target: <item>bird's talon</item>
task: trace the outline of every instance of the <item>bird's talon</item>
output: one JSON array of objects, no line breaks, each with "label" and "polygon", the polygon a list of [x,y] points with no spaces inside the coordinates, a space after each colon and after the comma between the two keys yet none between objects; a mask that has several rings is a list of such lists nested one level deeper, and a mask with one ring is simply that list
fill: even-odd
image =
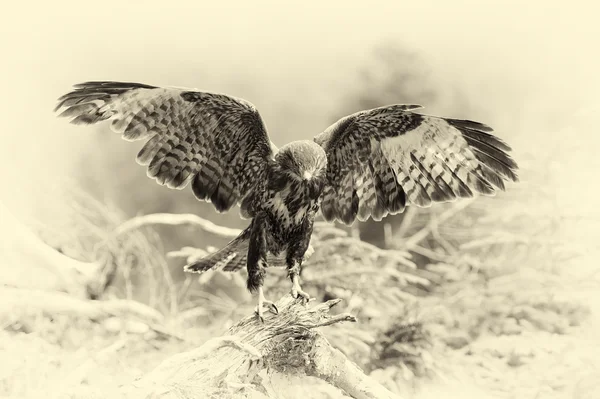
[{"label": "bird's talon", "polygon": [[270,312],[277,315],[278,314],[278,310],[274,302],[265,299],[263,292],[262,287],[260,287],[258,295],[258,303],[256,309],[255,307],[255,312],[260,322],[264,323],[263,310],[265,306]]},{"label": "bird's talon", "polygon": [[259,322],[264,323],[264,319],[262,309],[260,311],[258,305],[255,309],[255,314],[257,317],[258,321],[261,321]]},{"label": "bird's talon", "polygon": [[291,293],[294,299],[297,299],[299,296],[303,298],[301,300],[304,306],[305,305],[310,301],[310,295],[302,290],[299,281],[299,277],[297,274],[293,274],[291,280],[292,278],[292,288]]},{"label": "bird's talon", "polygon": [[277,315],[278,313],[278,309],[274,303],[271,303],[269,307],[269,309],[272,313]]},{"label": "bird's talon", "polygon": [[302,298],[301,299],[301,300],[303,304],[307,304],[310,300],[310,295],[307,293],[303,291],[298,287],[294,286],[292,289],[291,293],[294,299]]},{"label": "bird's talon", "polygon": [[302,303],[303,305],[307,305],[310,301],[311,300],[310,296],[306,293],[301,294],[299,295],[302,296]]}]

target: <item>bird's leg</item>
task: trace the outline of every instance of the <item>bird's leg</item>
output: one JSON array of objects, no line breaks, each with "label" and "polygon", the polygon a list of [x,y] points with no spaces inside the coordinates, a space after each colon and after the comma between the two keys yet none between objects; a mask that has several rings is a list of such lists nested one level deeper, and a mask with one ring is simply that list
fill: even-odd
[{"label": "bird's leg", "polygon": [[252,292],[256,291],[258,295],[258,302],[255,311],[258,318],[261,322],[264,322],[264,308],[266,307],[271,313],[278,314],[278,310],[274,302],[266,299],[264,295],[263,283],[266,272],[265,264],[263,259],[259,259],[259,261],[255,263],[256,267],[250,267],[250,261],[248,264],[248,282],[247,280],[248,289]]},{"label": "bird's leg", "polygon": [[307,303],[310,299],[310,295],[301,289],[301,287],[299,281],[299,276],[300,275],[296,274],[292,276],[292,288],[291,293],[294,298],[302,297],[302,300],[306,302]]},{"label": "bird's leg", "polygon": [[247,268],[248,272],[247,287],[249,291],[258,293],[258,303],[255,312],[261,322],[264,322],[263,311],[263,307],[266,305],[271,312],[277,314],[278,310],[274,303],[265,299],[263,289],[264,279],[266,274],[267,260],[267,249],[266,238],[265,221],[263,216],[259,215],[252,221],[252,225],[247,258]]},{"label": "bird's leg", "polygon": [[265,306],[266,306],[270,312],[274,314],[278,314],[278,310],[273,301],[267,300],[264,296],[263,288],[259,286],[258,290],[258,303],[256,309],[255,307],[255,312],[260,321],[264,323],[263,310]]},{"label": "bird's leg", "polygon": [[299,278],[300,268],[305,254],[309,246],[311,236],[313,227],[313,218],[306,218],[299,235],[293,240],[288,248],[286,260],[288,276],[291,279],[292,283],[291,295],[295,298],[301,297],[302,301],[307,303],[310,299],[309,294],[302,290],[300,285]]},{"label": "bird's leg", "polygon": [[288,275],[291,279],[292,283],[291,295],[295,298],[301,297],[303,302],[307,303],[310,299],[310,295],[304,291],[302,289],[300,285],[299,280],[300,262],[295,261],[292,267],[288,267]]}]

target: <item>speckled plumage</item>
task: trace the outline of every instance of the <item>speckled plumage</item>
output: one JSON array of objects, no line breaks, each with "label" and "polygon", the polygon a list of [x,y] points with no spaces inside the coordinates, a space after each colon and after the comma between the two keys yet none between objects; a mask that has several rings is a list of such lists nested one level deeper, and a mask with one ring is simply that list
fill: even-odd
[{"label": "speckled plumage", "polygon": [[267,266],[286,266],[291,277],[296,276],[308,249],[314,218],[320,208],[326,220],[352,224],[355,220],[380,219],[386,215],[401,212],[409,205],[427,207],[436,202],[446,202],[479,194],[493,195],[497,189],[504,190],[504,180],[517,181],[517,165],[508,154],[509,146],[490,133],[492,129],[478,122],[437,117],[414,113],[419,105],[394,105],[363,111],[344,117],[310,141],[294,141],[277,150],[269,139],[265,125],[255,107],[249,102],[226,95],[176,88],[163,88],[136,83],[104,82],[88,82],[74,86],[75,90],[60,97],[57,109],[65,108],[61,116],[70,117],[73,123],[89,124],[111,119],[111,128],[128,140],[148,140],[137,156],[138,163],[147,166],[148,176],[171,188],[182,189],[190,183],[197,199],[209,201],[222,213],[239,203],[241,215],[252,220],[249,226],[226,247],[193,264],[185,266],[186,271],[199,272],[217,268],[228,271],[248,267],[248,289],[261,288]]}]

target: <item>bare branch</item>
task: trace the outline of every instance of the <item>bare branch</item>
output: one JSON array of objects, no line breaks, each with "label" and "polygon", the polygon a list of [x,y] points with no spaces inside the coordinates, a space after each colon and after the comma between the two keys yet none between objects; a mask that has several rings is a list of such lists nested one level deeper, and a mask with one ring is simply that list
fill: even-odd
[{"label": "bare branch", "polygon": [[408,259],[413,256],[408,252],[403,250],[391,249],[382,249],[372,244],[349,237],[337,237],[326,241],[328,246],[337,248],[339,246],[350,245],[356,248],[361,248],[366,252],[374,254],[384,259],[388,259],[393,260],[398,263],[413,269],[416,269],[416,264]]},{"label": "bare branch", "polygon": [[68,315],[86,317],[95,320],[100,320],[111,316],[126,317],[134,317],[150,324],[163,322],[163,316],[156,310],[138,302],[126,300],[117,300],[95,301],[78,298],[66,293],[32,289],[10,287],[4,286],[0,292],[0,319],[18,318],[28,315],[41,313],[51,315]]},{"label": "bare branch", "polygon": [[411,226],[414,219],[418,211],[417,207],[408,207],[405,212],[404,216],[401,223],[396,232],[396,235],[400,238],[404,238],[408,230]]},{"label": "bare branch", "polygon": [[3,261],[7,266],[0,268],[0,284],[54,290],[62,290],[81,298],[86,297],[88,284],[93,283],[101,270],[101,265],[97,263],[82,262],[64,255],[45,243],[32,231],[15,217],[4,205],[0,202],[0,218],[2,222],[2,229],[3,237],[0,248],[6,255]]},{"label": "bare branch", "polygon": [[333,348],[325,338],[320,334],[314,338],[313,349],[310,356],[312,362],[312,368],[307,369],[307,374],[320,378],[339,388],[355,399],[399,399],[399,396],[393,393],[373,379],[365,374],[357,365],[350,361],[337,349]]},{"label": "bare branch", "polygon": [[233,238],[240,234],[242,230],[220,226],[213,223],[196,215],[190,214],[179,214],[157,213],[132,218],[118,226],[114,232],[118,235],[123,234],[131,230],[139,228],[146,225],[155,224],[177,225],[186,224],[190,224],[201,228],[206,231],[219,236]]},{"label": "bare branch", "polygon": [[441,214],[439,216],[436,220],[433,219],[422,229],[406,240],[403,244],[402,248],[406,250],[410,250],[416,245],[428,236],[432,231],[435,228],[453,216],[473,203],[473,198],[469,199],[464,199],[457,203],[452,207]]}]

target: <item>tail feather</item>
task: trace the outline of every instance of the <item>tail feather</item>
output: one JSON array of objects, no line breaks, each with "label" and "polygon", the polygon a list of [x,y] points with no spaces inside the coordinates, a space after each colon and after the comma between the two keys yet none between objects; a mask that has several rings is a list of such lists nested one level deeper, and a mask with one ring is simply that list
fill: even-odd
[{"label": "tail feather", "polygon": [[[205,257],[185,266],[183,271],[193,273],[202,273],[209,270],[220,270],[230,272],[234,272],[247,267],[247,256],[249,244],[250,232],[250,228],[246,228],[242,233],[223,248]],[[267,263],[268,267],[286,267],[286,261],[285,250],[276,255],[269,252],[267,255]],[[310,244],[304,256],[305,261],[314,253],[314,249]]]},{"label": "tail feather", "polygon": [[200,273],[210,270],[236,271],[246,266],[247,255],[249,240],[249,229],[245,229],[242,233],[223,248],[203,258],[185,266],[184,269],[185,272]]}]

